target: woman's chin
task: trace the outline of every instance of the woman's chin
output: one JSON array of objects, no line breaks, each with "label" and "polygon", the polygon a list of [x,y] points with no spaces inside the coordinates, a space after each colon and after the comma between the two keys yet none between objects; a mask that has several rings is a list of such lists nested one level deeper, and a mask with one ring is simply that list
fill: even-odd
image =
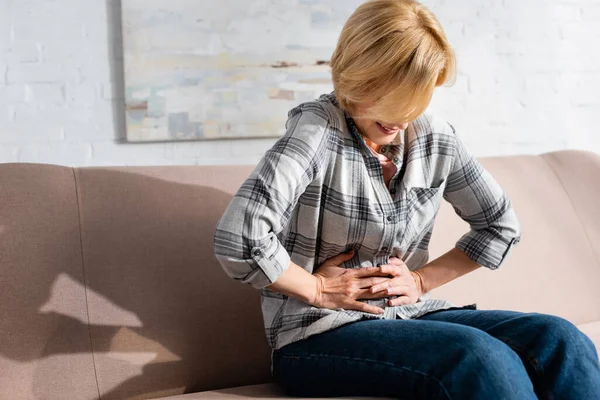
[{"label": "woman's chin", "polygon": [[393,142],[399,132],[397,130],[396,134],[390,135],[384,135],[378,132],[376,133],[378,134],[372,136],[376,136],[369,139],[371,140],[371,141],[379,145],[387,145]]}]

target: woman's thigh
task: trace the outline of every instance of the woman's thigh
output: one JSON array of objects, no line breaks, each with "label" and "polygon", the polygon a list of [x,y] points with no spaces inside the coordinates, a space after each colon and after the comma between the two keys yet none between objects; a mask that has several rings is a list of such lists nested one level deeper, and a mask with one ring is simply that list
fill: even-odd
[{"label": "woman's thigh", "polygon": [[524,399],[536,399],[533,388],[520,358],[503,342],[476,328],[446,322],[418,320],[365,320],[346,325],[285,346],[274,353],[273,370],[275,377],[289,395],[311,397],[370,396],[381,396],[408,399],[478,399],[483,398]]}]

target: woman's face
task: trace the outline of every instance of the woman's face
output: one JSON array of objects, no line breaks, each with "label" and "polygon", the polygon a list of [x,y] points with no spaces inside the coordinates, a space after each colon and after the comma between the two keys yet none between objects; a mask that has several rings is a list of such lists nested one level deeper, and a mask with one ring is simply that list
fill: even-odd
[{"label": "woman's face", "polygon": [[407,128],[408,124],[407,122],[392,121],[378,121],[367,118],[361,118],[361,115],[365,115],[371,104],[361,104],[354,107],[351,114],[362,136],[368,139],[372,142],[379,145],[385,145],[391,143],[399,133]]}]

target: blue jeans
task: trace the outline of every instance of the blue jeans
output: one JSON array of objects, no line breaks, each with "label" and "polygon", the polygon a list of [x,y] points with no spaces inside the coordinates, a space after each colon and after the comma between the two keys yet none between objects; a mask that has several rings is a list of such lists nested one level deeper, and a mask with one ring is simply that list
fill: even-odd
[{"label": "blue jeans", "polygon": [[496,310],[451,309],[432,312],[414,320],[364,320],[348,324],[285,346],[273,352],[273,376],[289,396],[316,397],[366,396],[408,399],[450,399],[454,400],[487,399],[515,400],[548,399],[600,400],[600,366],[597,352],[591,340],[571,323],[562,318],[546,314]]}]

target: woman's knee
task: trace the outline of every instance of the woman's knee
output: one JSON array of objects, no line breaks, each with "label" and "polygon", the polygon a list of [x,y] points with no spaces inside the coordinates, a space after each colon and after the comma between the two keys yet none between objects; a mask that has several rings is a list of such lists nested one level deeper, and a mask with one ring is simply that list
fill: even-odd
[{"label": "woman's knee", "polygon": [[[460,329],[460,334],[455,335],[455,340],[447,345],[454,347],[449,357],[444,360],[447,369],[441,378],[449,393],[472,393],[477,398],[529,399],[534,397],[533,385],[519,356],[508,345],[488,334],[475,328]],[[474,376],[473,371],[478,371]]]},{"label": "woman's knee", "polygon": [[544,341],[548,345],[554,345],[555,348],[571,352],[579,350],[583,352],[590,352],[598,358],[595,346],[591,339],[571,322],[564,318],[554,315],[539,313],[530,313],[525,317],[531,320],[526,323],[532,325],[537,331],[540,336],[540,340]]},{"label": "woman's knee", "polygon": [[456,336],[456,340],[454,344],[456,348],[455,356],[460,360],[483,372],[489,371],[494,374],[498,373],[503,366],[507,369],[521,362],[519,357],[508,345],[488,334],[475,328],[468,328],[461,331],[461,334]]}]

